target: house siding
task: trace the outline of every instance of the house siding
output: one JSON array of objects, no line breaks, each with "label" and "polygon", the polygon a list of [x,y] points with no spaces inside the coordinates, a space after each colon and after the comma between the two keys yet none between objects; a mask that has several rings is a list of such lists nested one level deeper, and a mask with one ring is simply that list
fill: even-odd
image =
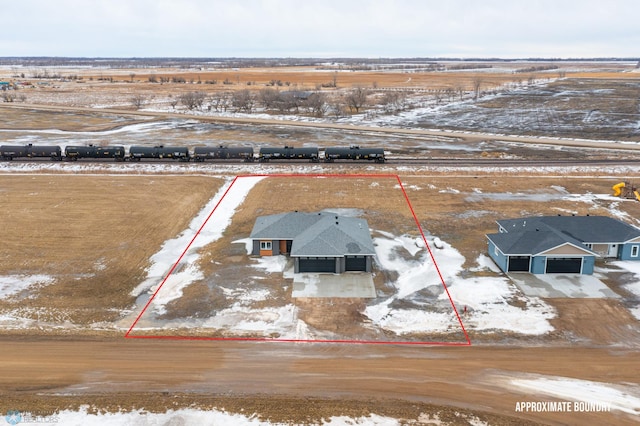
[{"label": "house siding", "polygon": [[[632,260],[636,261],[640,260],[640,242],[633,243],[628,243],[620,246],[619,251],[619,260]],[[635,257],[631,256],[634,246],[638,247],[638,251],[639,255]]]},{"label": "house siding", "polygon": [[[497,250],[495,245],[490,239],[488,242],[488,252],[490,256],[496,264],[503,272],[507,272],[508,264],[508,257],[498,250]],[[497,251],[497,255],[496,252]]]},{"label": "house siding", "polygon": [[[280,240],[253,240],[253,249],[252,254],[256,255],[265,256],[272,256],[280,254]],[[272,250],[260,250],[260,242],[271,241],[272,245]]]},{"label": "house siding", "polygon": [[582,270],[582,274],[592,275],[594,271],[595,260],[595,256],[585,256],[584,258],[583,256]]},{"label": "house siding", "polygon": [[570,244],[565,244],[561,246],[554,249],[545,251],[543,255],[552,256],[550,255],[561,256],[565,255],[570,256],[579,255],[581,256],[585,254],[586,250],[574,246]]},{"label": "house siding", "polygon": [[593,251],[601,256],[606,257],[607,254],[609,250],[609,244],[592,244],[592,251]]},{"label": "house siding", "polygon": [[546,256],[532,256],[531,263],[530,272],[534,274],[544,274],[546,271]]}]

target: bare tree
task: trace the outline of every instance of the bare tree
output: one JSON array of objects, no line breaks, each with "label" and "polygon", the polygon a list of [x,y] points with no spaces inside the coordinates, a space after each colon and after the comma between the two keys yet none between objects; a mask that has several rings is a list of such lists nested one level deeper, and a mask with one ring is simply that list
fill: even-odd
[{"label": "bare tree", "polygon": [[132,95],[131,102],[135,109],[141,109],[142,107],[146,102],[147,101],[144,95],[140,94],[135,94],[133,97]]},{"label": "bare tree", "polygon": [[480,89],[483,82],[482,78],[478,77],[475,77],[473,80],[474,99],[477,100],[480,94]]},{"label": "bare tree", "polygon": [[308,97],[304,103],[310,113],[317,117],[323,117],[327,111],[326,96],[324,93],[318,92],[314,92]]},{"label": "bare tree", "polygon": [[233,106],[239,111],[244,111],[248,113],[251,113],[255,104],[255,100],[253,95],[250,90],[246,89],[234,92],[231,102]]},{"label": "bare tree", "polygon": [[391,91],[389,92],[385,92],[381,99],[380,98],[380,103],[385,111],[386,113],[391,113],[404,110],[406,106],[407,94],[405,91],[399,92]]},{"label": "bare tree", "polygon": [[134,82],[134,78],[136,75],[136,73],[132,72],[129,75],[131,80],[130,80],[132,84]]},{"label": "bare tree", "polygon": [[342,98],[340,97],[336,97],[331,101],[330,105],[329,110],[333,116],[337,119],[343,117],[345,108],[344,102]]},{"label": "bare tree", "polygon": [[358,113],[361,108],[366,104],[368,95],[368,91],[362,87],[357,87],[348,93],[345,99],[347,104],[347,105],[352,113],[355,109],[355,113]]},{"label": "bare tree", "polygon": [[259,99],[264,107],[265,109],[269,109],[274,108],[279,100],[280,96],[280,91],[267,87],[260,90],[258,94]]},{"label": "bare tree", "polygon": [[197,109],[201,108],[205,100],[206,96],[205,92],[198,91],[193,92],[189,92],[182,94],[179,98],[179,102],[186,106],[190,110]]},{"label": "bare tree", "polygon": [[230,105],[230,101],[231,95],[227,92],[217,92],[211,96],[208,109],[210,110],[212,109],[217,112],[226,112]]}]

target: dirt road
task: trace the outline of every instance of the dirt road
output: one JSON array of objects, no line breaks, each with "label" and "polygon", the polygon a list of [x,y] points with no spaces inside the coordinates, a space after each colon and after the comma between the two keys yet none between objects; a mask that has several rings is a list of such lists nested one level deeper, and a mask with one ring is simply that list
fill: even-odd
[{"label": "dirt road", "polygon": [[355,345],[171,341],[116,338],[104,341],[3,337],[0,344],[0,409],[53,410],[81,404],[124,401],[128,406],[163,411],[176,405],[221,406],[230,411],[254,409],[268,419],[303,421],[309,413],[320,416],[347,414],[358,407],[369,407],[382,415],[401,410],[409,415],[416,410],[430,411],[436,407],[492,414],[491,424],[508,424],[515,418],[548,424],[633,424],[634,418],[620,411],[605,413],[522,413],[514,411],[518,401],[554,401],[550,396],[521,393],[510,386],[509,381],[532,374],[568,377],[607,383],[638,383],[637,353],[622,349],[559,347],[411,347]]}]

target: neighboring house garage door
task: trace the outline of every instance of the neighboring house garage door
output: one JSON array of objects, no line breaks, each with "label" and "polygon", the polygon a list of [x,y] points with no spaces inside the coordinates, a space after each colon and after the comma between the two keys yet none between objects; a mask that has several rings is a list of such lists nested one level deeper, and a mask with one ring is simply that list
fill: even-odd
[{"label": "neighboring house garage door", "polygon": [[508,272],[528,272],[530,269],[530,256],[509,256]]},{"label": "neighboring house garage door", "polygon": [[362,256],[363,257],[351,257],[347,256],[345,262],[345,271],[366,271],[366,257]]},{"label": "neighboring house garage door", "polygon": [[312,258],[308,259],[302,259],[302,257],[299,261],[299,272],[335,272],[335,259],[316,259]]},{"label": "neighboring house garage door", "polygon": [[547,258],[546,273],[580,273],[582,265],[582,258]]}]

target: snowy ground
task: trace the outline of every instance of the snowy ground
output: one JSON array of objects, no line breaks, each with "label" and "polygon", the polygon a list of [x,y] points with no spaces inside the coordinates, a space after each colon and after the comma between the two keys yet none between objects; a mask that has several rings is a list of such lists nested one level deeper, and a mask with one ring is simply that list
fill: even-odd
[{"label": "snowy ground", "polygon": [[[218,425],[241,426],[276,426],[281,424],[261,420],[254,415],[233,414],[218,410],[185,409],[169,410],[164,413],[149,413],[142,410],[137,411],[90,414],[86,406],[77,411],[65,410],[53,415],[40,415],[24,412],[10,411],[6,416],[7,424],[29,424],[36,423],[47,424],[52,423],[63,424],[67,426],[118,426],[122,425],[135,426],[166,425]],[[315,424],[308,424],[312,426],[399,426],[407,423],[407,419],[396,419],[371,413],[367,416],[358,417],[334,416]],[[417,420],[422,424],[443,425],[449,424],[443,422],[435,415],[422,414]],[[458,417],[468,421],[471,426],[487,426],[487,424],[476,417],[460,413]],[[410,420],[410,424],[416,421]]]},{"label": "snowy ground", "polygon": [[[636,384],[612,384],[562,377],[531,374],[516,374],[516,378],[506,375],[500,378],[505,387],[514,388],[528,395],[527,400],[542,400],[532,395],[542,395],[567,401],[593,403],[608,409],[604,411],[619,411],[637,416],[640,415],[640,387]],[[589,405],[579,404],[573,407],[585,407]]]},{"label": "snowy ground", "polygon": [[[433,260],[418,238],[418,244],[405,236],[396,238],[382,237],[375,239],[377,258],[381,268],[398,273],[398,279],[393,283],[397,290],[396,294],[368,307],[364,312],[376,325],[399,334],[426,332],[451,332],[461,329],[450,303],[442,281],[446,284],[448,292],[462,318],[465,328],[480,331],[509,331],[525,334],[543,334],[553,330],[548,320],[554,317],[554,309],[539,299],[526,297],[503,277],[478,277],[464,278],[460,276],[465,258],[448,243],[430,238],[428,242],[433,251]],[[416,306],[406,309],[399,309],[396,302],[402,299],[411,302]],[[487,266],[486,258],[482,255],[478,260],[478,270]],[[525,303],[526,309],[509,303],[515,300]],[[443,275],[441,280],[438,271]]]}]

